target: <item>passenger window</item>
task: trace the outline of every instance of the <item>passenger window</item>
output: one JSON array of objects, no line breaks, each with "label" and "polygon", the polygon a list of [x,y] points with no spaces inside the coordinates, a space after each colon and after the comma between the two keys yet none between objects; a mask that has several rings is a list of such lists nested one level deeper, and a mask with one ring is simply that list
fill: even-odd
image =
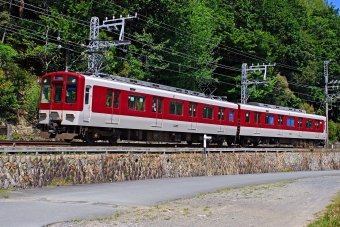
[{"label": "passenger window", "polygon": [[288,117],[287,120],[287,126],[292,127],[294,127],[295,123],[294,121],[296,120],[292,117]]},{"label": "passenger window", "polygon": [[230,110],[229,113],[229,121],[232,122],[234,121],[234,110]]},{"label": "passenger window", "polygon": [[203,116],[201,117],[208,119],[213,119],[213,107],[204,106],[203,109]]},{"label": "passenger window", "polygon": [[302,128],[302,118],[298,118],[298,127],[301,128]]},{"label": "passenger window", "polygon": [[248,122],[249,124],[250,120],[250,112],[245,112],[245,122]]},{"label": "passenger window", "polygon": [[133,110],[144,111],[145,109],[145,98],[144,96],[130,95],[129,94],[128,101],[128,109]]},{"label": "passenger window", "polygon": [[155,112],[162,113],[162,103],[163,99],[162,98],[154,97],[153,99],[152,112]]},{"label": "passenger window", "polygon": [[274,116],[270,114],[267,114],[266,116],[265,123],[270,125],[274,125]]},{"label": "passenger window", "polygon": [[183,107],[183,103],[181,102],[174,101],[170,101],[170,114],[181,115],[182,115]]},{"label": "passenger window", "polygon": [[222,120],[224,120],[224,116],[225,108],[219,108],[218,115],[218,120],[224,121]]},{"label": "passenger window", "polygon": [[194,117],[198,116],[196,115],[197,105],[196,103],[195,103],[189,103],[189,111],[188,115]]},{"label": "passenger window", "polygon": [[48,103],[50,102],[51,90],[50,77],[48,76],[49,77],[45,77],[42,82],[42,87],[41,102],[44,103]]},{"label": "passenger window", "polygon": [[307,120],[306,123],[306,128],[307,128],[311,129],[312,127],[312,120]]},{"label": "passenger window", "polygon": [[255,112],[254,119],[254,123],[258,123],[259,125],[261,118],[261,113],[259,112]]}]

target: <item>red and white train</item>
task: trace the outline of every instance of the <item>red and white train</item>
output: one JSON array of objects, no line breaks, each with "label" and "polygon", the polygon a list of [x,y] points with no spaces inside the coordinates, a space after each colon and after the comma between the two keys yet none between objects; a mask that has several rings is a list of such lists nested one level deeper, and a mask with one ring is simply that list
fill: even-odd
[{"label": "red and white train", "polygon": [[312,145],[323,145],[325,140],[325,117],[306,113],[302,110],[255,103],[243,104],[238,104],[206,96],[202,93],[141,81],[115,76],[104,76],[86,75],[69,72],[52,72],[43,76],[41,80],[41,91],[39,117],[39,121],[42,137],[69,140],[76,138],[92,143],[97,140],[106,140],[113,144],[119,139],[124,140],[170,142],[176,142],[187,141],[188,144],[202,142],[204,133],[211,136],[213,141],[221,145],[225,142],[229,145],[234,144],[244,145],[249,144],[292,144],[297,146]]}]

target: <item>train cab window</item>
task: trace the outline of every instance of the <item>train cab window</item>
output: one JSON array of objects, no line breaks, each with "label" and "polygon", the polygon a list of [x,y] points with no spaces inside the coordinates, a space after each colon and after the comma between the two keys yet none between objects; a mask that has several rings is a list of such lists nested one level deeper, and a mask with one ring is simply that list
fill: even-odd
[{"label": "train cab window", "polygon": [[174,101],[170,101],[170,114],[181,115],[183,114],[183,104],[182,102]]},{"label": "train cab window", "polygon": [[287,126],[292,127],[296,126],[295,125],[295,118],[293,117],[288,117],[287,120]]},{"label": "train cab window", "polygon": [[298,118],[298,127],[301,128],[302,128],[302,118]]},{"label": "train cab window", "polygon": [[249,123],[250,121],[250,112],[245,112],[245,122]]},{"label": "train cab window", "polygon": [[213,119],[213,107],[205,106],[204,105],[203,110],[202,117],[208,119]]},{"label": "train cab window", "polygon": [[76,103],[77,92],[78,80],[76,77],[72,76],[67,76],[66,94],[66,103]]},{"label": "train cab window", "polygon": [[62,91],[62,89],[63,85],[61,84],[55,84],[54,87],[54,102],[59,103],[61,103]]},{"label": "train cab window", "polygon": [[317,119],[315,122],[315,129],[319,129],[319,121]]},{"label": "train cab window", "polygon": [[259,124],[261,120],[261,113],[259,112],[255,112],[254,119],[254,123],[255,123]]},{"label": "train cab window", "polygon": [[306,128],[307,128],[311,129],[312,127],[312,120],[306,120]]},{"label": "train cab window", "polygon": [[196,117],[197,115],[197,104],[195,103],[189,103],[189,110],[188,115],[192,117]]},{"label": "train cab window", "polygon": [[265,123],[270,125],[274,125],[274,116],[270,114],[266,114]]},{"label": "train cab window", "polygon": [[283,116],[282,115],[278,115],[278,124],[279,126],[283,126]]},{"label": "train cab window", "polygon": [[229,113],[229,122],[233,122],[234,120],[234,110],[230,110]]},{"label": "train cab window", "polygon": [[41,102],[44,103],[48,103],[50,102],[51,90],[51,86],[50,81],[51,83],[51,79],[48,75],[48,77],[45,77],[42,82],[42,87],[41,98]]},{"label": "train cab window", "polygon": [[145,109],[145,98],[144,96],[130,95],[129,94],[128,101],[128,109],[133,110],[144,111]]},{"label": "train cab window", "polygon": [[225,108],[221,108],[221,106],[218,111],[218,120],[224,121],[222,120],[224,120],[224,116]]},{"label": "train cab window", "polygon": [[153,99],[152,108],[152,112],[155,112],[162,113],[162,103],[163,99],[162,98],[154,97]]}]

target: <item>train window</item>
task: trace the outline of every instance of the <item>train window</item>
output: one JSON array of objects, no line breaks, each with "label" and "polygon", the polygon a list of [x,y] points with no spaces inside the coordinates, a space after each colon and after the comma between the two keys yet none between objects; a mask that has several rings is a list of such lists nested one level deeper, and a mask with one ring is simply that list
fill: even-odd
[{"label": "train window", "polygon": [[245,112],[245,122],[248,122],[249,124],[250,120],[250,112]]},{"label": "train window", "polygon": [[85,96],[85,104],[88,104],[89,102],[89,95],[90,87],[87,87],[86,85]]},{"label": "train window", "polygon": [[181,115],[183,114],[183,103],[181,102],[174,101],[170,101],[170,114]]},{"label": "train window", "polygon": [[119,102],[120,92],[118,91],[114,91],[114,103],[113,104],[114,108],[119,108]]},{"label": "train window", "polygon": [[298,127],[301,128],[302,128],[302,118],[298,118]]},{"label": "train window", "polygon": [[319,121],[317,119],[315,122],[315,129],[319,129]]},{"label": "train window", "polygon": [[254,123],[258,123],[259,124],[261,120],[261,113],[259,112],[255,112],[254,119]]},{"label": "train window", "polygon": [[279,126],[283,126],[283,116],[282,115],[278,115],[278,124]]},{"label": "train window", "polygon": [[224,116],[225,108],[221,108],[220,106],[218,113],[218,120],[222,120],[223,121],[224,120]]},{"label": "train window", "polygon": [[111,90],[107,90],[106,101],[106,107],[111,107],[112,105],[112,95],[113,91]]},{"label": "train window", "polygon": [[294,127],[295,123],[295,118],[293,117],[288,117],[287,120],[287,126],[292,127]]},{"label": "train window", "polygon": [[162,113],[162,103],[163,99],[162,98],[154,97],[153,100],[152,108],[152,112],[155,112]]},{"label": "train window", "polygon": [[274,125],[274,116],[270,114],[266,114],[265,123],[267,124]]},{"label": "train window", "polygon": [[203,112],[202,117],[208,119],[213,119],[213,107],[204,106],[203,108]]},{"label": "train window", "polygon": [[[107,90],[106,101],[106,107],[110,107],[119,108],[119,101],[120,93],[119,91]],[[113,104],[112,102],[113,99]]]},{"label": "train window", "polygon": [[306,120],[306,128],[307,128],[311,129],[312,127],[312,120]]},{"label": "train window", "polygon": [[66,103],[76,103],[77,89],[77,85],[69,84],[67,84],[66,91]]},{"label": "train window", "polygon": [[130,95],[129,94],[128,101],[128,107],[131,111],[132,110],[144,111],[145,107],[145,98],[144,96]]},{"label": "train window", "polygon": [[56,84],[54,87],[54,102],[59,103],[61,102],[62,90],[63,85],[61,84]]},{"label": "train window", "polygon": [[232,122],[234,121],[234,110],[230,110],[229,113],[229,121]]},{"label": "train window", "polygon": [[48,103],[50,102],[51,90],[51,86],[50,82],[51,78],[48,76],[49,77],[45,77],[42,82],[42,87],[41,102],[44,103]]},{"label": "train window", "polygon": [[188,115],[194,117],[196,117],[197,104],[195,103],[189,103],[189,111]]}]

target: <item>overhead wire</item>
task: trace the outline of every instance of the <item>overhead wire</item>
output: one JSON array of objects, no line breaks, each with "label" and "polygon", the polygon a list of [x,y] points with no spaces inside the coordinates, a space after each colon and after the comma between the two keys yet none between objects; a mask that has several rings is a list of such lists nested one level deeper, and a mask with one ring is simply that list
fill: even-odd
[{"label": "overhead wire", "polygon": [[[234,70],[237,69],[232,67],[226,66],[226,69],[238,71],[240,71],[240,69]],[[39,12],[31,9],[33,11],[37,13],[44,14],[42,15],[53,16],[45,13],[43,13]],[[36,8],[43,9],[45,12],[46,10],[44,9],[39,7],[33,6],[35,5],[27,4],[29,5]],[[308,85],[302,85],[304,84],[299,85],[295,83],[294,85],[297,86],[302,86],[300,87],[306,86]],[[139,41],[132,39],[134,41],[138,42],[142,44],[146,44],[147,43],[143,43]],[[75,18],[68,16],[69,19],[77,19]],[[163,51],[169,54],[173,54],[171,52]],[[66,15],[61,14],[57,14],[64,17]],[[76,20],[78,21],[85,22],[84,20]],[[218,74],[216,75],[224,76],[226,75]],[[88,27],[89,26],[85,24],[81,24],[83,25]],[[5,1],[1,0],[0,0],[1,2],[5,2],[6,3]],[[181,63],[177,63],[173,62],[175,64],[179,64]],[[99,2],[95,1],[93,2],[97,2],[97,3]],[[252,55],[256,57],[258,57],[254,55]],[[78,23],[79,25],[79,22],[75,22]],[[27,5],[26,2],[25,5]],[[247,53],[246,57],[248,55]],[[230,77],[232,78],[231,75]],[[153,42],[152,44],[154,44]],[[78,53],[80,53],[79,51]],[[180,53],[179,51],[178,53]],[[181,57],[183,57],[182,55]],[[256,59],[258,58],[254,58]],[[184,66],[183,64],[182,66]],[[233,83],[232,85],[234,85]]]}]

